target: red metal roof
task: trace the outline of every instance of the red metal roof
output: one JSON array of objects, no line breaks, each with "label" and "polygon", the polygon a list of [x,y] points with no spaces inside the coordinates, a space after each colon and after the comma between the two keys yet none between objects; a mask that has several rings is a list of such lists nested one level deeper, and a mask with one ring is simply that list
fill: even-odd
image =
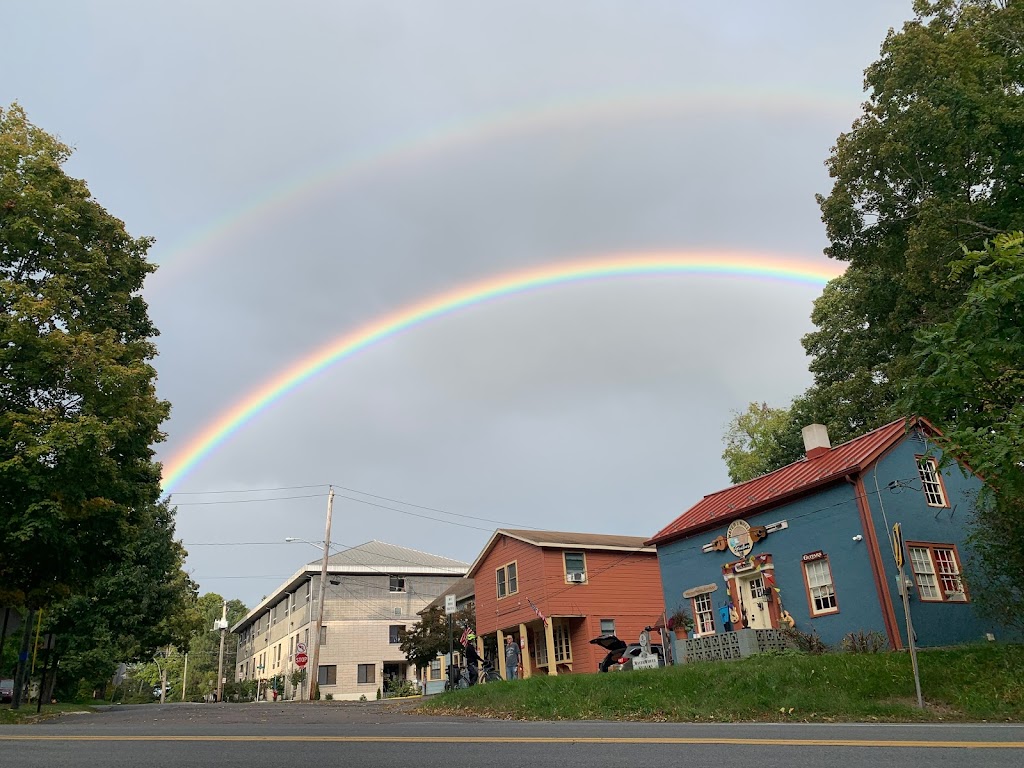
[{"label": "red metal roof", "polygon": [[842,477],[860,472],[906,433],[910,426],[923,423],[929,431],[934,431],[924,419],[900,419],[826,451],[815,458],[802,460],[765,475],[706,496],[649,540],[648,544],[664,543],[700,529],[715,527],[722,522],[781,504],[816,487],[834,482]]}]

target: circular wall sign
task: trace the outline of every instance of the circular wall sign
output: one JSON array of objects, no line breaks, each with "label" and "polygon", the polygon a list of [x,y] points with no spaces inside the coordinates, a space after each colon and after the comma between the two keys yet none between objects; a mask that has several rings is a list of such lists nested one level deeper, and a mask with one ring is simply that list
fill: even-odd
[{"label": "circular wall sign", "polygon": [[736,520],[731,523],[727,532],[727,538],[728,546],[731,552],[738,557],[745,557],[751,550],[753,545],[750,534],[750,525],[744,520]]}]

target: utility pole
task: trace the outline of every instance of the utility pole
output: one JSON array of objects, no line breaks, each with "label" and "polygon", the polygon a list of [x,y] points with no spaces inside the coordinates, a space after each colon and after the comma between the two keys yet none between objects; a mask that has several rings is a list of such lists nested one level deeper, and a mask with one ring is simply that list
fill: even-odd
[{"label": "utility pole", "polygon": [[184,664],[182,684],[182,695],[181,699],[183,703],[186,698],[187,675],[188,657],[188,652],[186,652],[184,659]]},{"label": "utility pole", "polygon": [[318,612],[314,636],[313,652],[310,666],[312,671],[309,692],[309,700],[312,701],[316,699],[318,692],[318,674],[320,650],[320,639],[322,630],[326,584],[327,577],[334,493],[333,486],[329,486],[329,492],[323,553],[318,593],[317,608]]},{"label": "utility pole", "polygon": [[225,643],[227,627],[227,617],[226,619],[227,603],[225,599],[222,608],[222,618],[215,626],[221,630],[219,656],[217,691],[217,696],[218,702],[223,702],[223,698],[224,676],[223,677]]}]

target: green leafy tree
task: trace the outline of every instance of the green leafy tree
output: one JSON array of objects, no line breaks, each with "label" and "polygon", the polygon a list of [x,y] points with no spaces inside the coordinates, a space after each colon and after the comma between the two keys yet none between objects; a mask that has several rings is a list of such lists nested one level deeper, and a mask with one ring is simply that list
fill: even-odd
[{"label": "green leafy tree", "polygon": [[145,278],[155,268],[145,258],[151,239],[129,237],[123,224],[94,201],[84,182],[67,176],[62,168],[71,151],[58,140],[31,124],[17,104],[0,111],[0,340],[0,541],[5,542],[0,564],[0,604],[40,608],[87,588],[110,564],[120,562],[149,520],[146,512],[160,497],[160,468],[153,458],[153,445],[161,439],[160,425],[168,416],[168,405],[155,396],[152,339],[156,334],[140,292]]},{"label": "green leafy tree", "polygon": [[983,606],[1004,624],[1024,629],[1024,488],[1024,280],[1024,235],[1019,233],[999,235],[982,250],[968,253],[951,266],[955,277],[969,276],[970,286],[965,299],[949,320],[917,333],[916,375],[907,391],[906,408],[929,418],[944,432],[937,442],[947,453],[960,458],[988,483],[976,503],[973,543],[981,568],[972,570],[972,581]]},{"label": "green leafy tree", "polygon": [[60,660],[60,686],[64,693],[73,692],[81,685],[102,688],[119,663],[145,662],[169,647],[185,649],[201,618],[196,605],[196,586],[182,569],[186,552],[174,538],[173,511],[162,503],[141,511],[137,536],[125,547],[119,560],[107,564],[89,585],[70,597],[56,602],[44,612],[44,626],[58,636],[56,652]]},{"label": "green leafy tree", "polygon": [[1024,151],[1024,3],[989,0],[916,0],[914,18],[885,38],[879,59],[865,71],[866,99],[861,116],[839,137],[826,164],[834,184],[829,195],[818,197],[830,244],[825,253],[848,264],[845,274],[830,283],[816,303],[812,317],[817,329],[803,339],[814,378],[813,386],[793,402],[789,427],[776,441],[787,449],[764,460],[774,470],[798,455],[800,429],[810,423],[824,423],[834,445],[902,416],[900,404],[906,384],[918,367],[913,357],[914,332],[951,318],[971,285],[971,274],[949,269],[965,247],[976,250],[997,233],[1024,228]]},{"label": "green leafy tree", "polygon": [[788,462],[784,460],[785,446],[782,442],[790,424],[790,410],[783,408],[773,408],[764,403],[751,402],[744,412],[735,412],[723,440],[725,447],[722,456],[726,463],[732,482],[739,483],[758,477]]},{"label": "green leafy tree", "polygon": [[460,638],[465,628],[475,628],[475,607],[470,603],[453,616],[451,635],[449,629],[448,617],[445,613],[443,606],[436,606],[423,613],[419,622],[404,633],[400,647],[408,660],[419,671],[429,667],[430,663],[440,655],[448,653],[451,636],[457,651]]},{"label": "green leafy tree", "polygon": [[864,82],[869,94],[862,116],[838,140],[826,165],[835,183],[829,196],[818,197],[830,242],[827,254],[851,266],[818,300],[813,318],[819,329],[805,338],[817,391],[810,398],[838,441],[893,420],[906,377],[912,372],[913,331],[947,318],[963,297],[970,280],[948,268],[965,246],[976,248],[997,232],[1024,226],[1024,198],[1019,194],[1024,172],[1024,101],[1020,95],[1024,86],[1024,5],[986,0],[916,0],[916,18],[885,39],[879,60],[867,69]]},{"label": "green leafy tree", "polygon": [[[186,693],[190,696],[198,696],[208,693],[215,688],[219,661],[220,633],[213,630],[214,622],[221,618],[224,600],[222,596],[216,593],[205,593],[199,597],[197,605],[200,616],[199,625],[188,644],[189,666]],[[231,681],[234,676],[233,671],[237,665],[237,636],[228,633],[225,645],[225,657],[224,666],[225,676]],[[227,600],[227,618],[229,628],[246,616],[249,610],[239,599]]]}]

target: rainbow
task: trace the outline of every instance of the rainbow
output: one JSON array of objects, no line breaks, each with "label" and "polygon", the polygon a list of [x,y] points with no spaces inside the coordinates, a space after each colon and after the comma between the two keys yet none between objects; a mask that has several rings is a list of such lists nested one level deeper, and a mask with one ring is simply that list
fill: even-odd
[{"label": "rainbow", "polygon": [[183,478],[214,450],[261,412],[331,366],[374,344],[433,319],[494,300],[542,288],[602,279],[645,276],[701,275],[767,279],[819,287],[841,273],[839,266],[831,263],[815,263],[765,254],[705,252],[701,253],[657,253],[625,254],[552,264],[488,278],[415,302],[341,335],[295,362],[254,389],[224,411],[169,458],[164,467],[163,490],[169,494]]},{"label": "rainbow", "polygon": [[154,291],[165,287],[200,255],[201,246],[258,221],[338,185],[415,164],[432,157],[468,147],[590,122],[606,122],[730,112],[754,113],[769,116],[788,116],[796,112],[835,116],[838,120],[854,119],[860,102],[857,93],[845,97],[825,92],[794,92],[731,88],[674,93],[608,94],[556,104],[538,105],[438,123],[429,128],[384,140],[274,187],[269,188],[238,204],[166,249],[156,246],[152,255],[161,267],[150,281]]}]

